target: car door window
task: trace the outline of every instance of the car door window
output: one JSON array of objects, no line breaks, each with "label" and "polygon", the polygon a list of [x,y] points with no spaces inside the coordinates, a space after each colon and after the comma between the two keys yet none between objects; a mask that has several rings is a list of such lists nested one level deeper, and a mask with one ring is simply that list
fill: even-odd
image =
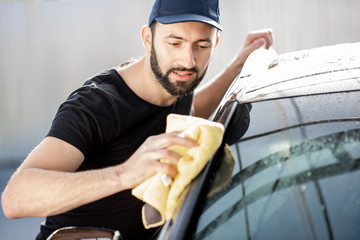
[{"label": "car door window", "polygon": [[[243,139],[229,146],[234,158],[234,165],[231,178],[224,187],[208,195],[197,226],[195,239],[353,239],[359,236],[360,212],[360,163],[360,109],[351,109],[346,103],[359,98],[359,93],[349,93],[324,96],[310,96],[291,99],[280,99],[264,102],[254,103],[250,116],[250,126]],[[312,107],[310,103],[318,105],[325,101],[342,102],[342,108],[329,105],[319,108]]]}]

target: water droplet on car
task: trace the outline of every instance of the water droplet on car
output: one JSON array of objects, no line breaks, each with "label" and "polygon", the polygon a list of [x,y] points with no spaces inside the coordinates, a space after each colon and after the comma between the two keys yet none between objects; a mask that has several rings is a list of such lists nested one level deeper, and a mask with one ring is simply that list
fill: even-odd
[{"label": "water droplet on car", "polygon": [[306,191],[306,185],[304,184],[302,184],[300,188],[300,189],[302,192]]},{"label": "water droplet on car", "polygon": [[313,174],[310,172],[311,171],[307,172],[307,176],[309,177]]}]

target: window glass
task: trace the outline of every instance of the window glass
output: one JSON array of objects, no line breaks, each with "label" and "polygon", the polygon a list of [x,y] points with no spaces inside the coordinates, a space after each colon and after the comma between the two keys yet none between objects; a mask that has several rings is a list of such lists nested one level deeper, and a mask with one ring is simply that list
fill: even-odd
[{"label": "window glass", "polygon": [[[351,112],[347,106],[343,108],[337,107],[337,111],[316,111],[314,106],[307,106],[318,101],[325,101],[325,96],[312,97],[308,102],[306,98],[282,99],[265,102],[254,103],[250,115],[251,120],[249,129],[243,138],[229,148],[234,157],[234,164],[230,179],[225,185],[208,195],[203,212],[199,220],[196,233],[196,239],[353,239],[360,236],[360,231],[358,227],[360,223],[360,122],[358,109]],[[356,94],[350,94],[328,95],[329,98],[334,98],[343,103]],[[279,117],[274,114],[269,114],[271,109],[275,110],[282,109]],[[279,122],[269,124],[269,119]],[[316,112],[312,118],[310,112]]]}]

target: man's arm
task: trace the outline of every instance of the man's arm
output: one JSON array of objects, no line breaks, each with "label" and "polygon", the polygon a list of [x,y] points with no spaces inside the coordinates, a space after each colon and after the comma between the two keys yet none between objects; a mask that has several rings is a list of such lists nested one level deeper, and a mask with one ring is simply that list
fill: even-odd
[{"label": "man's arm", "polygon": [[45,138],[29,155],[11,178],[2,195],[2,204],[5,215],[10,218],[33,217],[44,217],[52,215],[59,214],[126,189],[130,189],[136,186],[156,172],[162,172],[172,177],[176,175],[176,170],[171,164],[161,163],[159,159],[164,158],[169,159],[173,164],[179,160],[180,156],[171,151],[167,150],[167,147],[176,144],[192,147],[198,145],[190,139],[182,137],[175,133],[150,136],[129,159],[125,163],[112,167],[102,169],[78,172],[74,172],[84,160],[83,154],[75,147],[59,139],[51,137]]},{"label": "man's arm", "polygon": [[209,118],[218,105],[232,82],[241,71],[246,60],[249,55],[255,50],[259,48],[265,44],[265,47],[268,48],[272,45],[273,41],[272,31],[269,29],[262,30],[251,32],[248,35],[243,46],[237,54],[224,70],[218,74],[215,78],[211,80],[198,89],[195,94],[194,99],[193,107],[194,111],[194,115],[205,118]]}]

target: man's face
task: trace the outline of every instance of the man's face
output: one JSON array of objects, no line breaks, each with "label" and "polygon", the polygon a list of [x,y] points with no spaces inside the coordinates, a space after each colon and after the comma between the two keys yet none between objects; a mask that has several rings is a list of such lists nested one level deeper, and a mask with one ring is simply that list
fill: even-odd
[{"label": "man's face", "polygon": [[180,96],[191,94],[205,76],[212,53],[217,43],[217,30],[207,24],[196,22],[186,22],[164,25],[159,23],[155,26],[156,30],[152,38],[152,46],[150,59],[152,71],[159,82],[171,95]]}]

